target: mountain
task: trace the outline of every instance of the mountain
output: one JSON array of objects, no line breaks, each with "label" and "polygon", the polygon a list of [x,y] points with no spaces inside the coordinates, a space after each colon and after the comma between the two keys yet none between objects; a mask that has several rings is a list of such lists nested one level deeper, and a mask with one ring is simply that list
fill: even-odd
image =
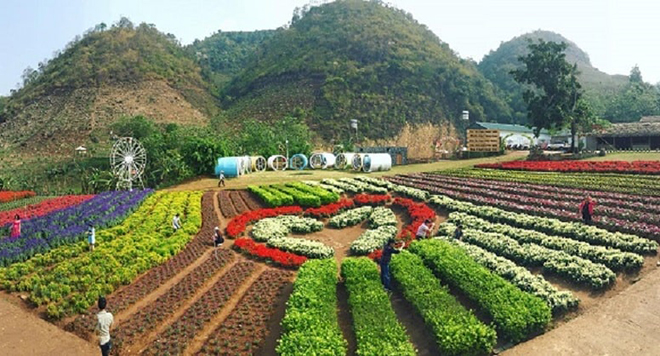
[{"label": "mountain", "polygon": [[46,151],[58,153],[69,152],[75,147],[108,135],[107,127],[122,116],[143,115],[148,116],[159,122],[205,124],[217,111],[217,101],[210,93],[208,84],[203,77],[199,65],[184,50],[173,35],[160,33],[153,25],[143,24],[136,26],[124,18],[109,28],[102,23],[67,45],[64,51],[46,63],[40,63],[38,70],[25,70],[24,75],[24,86],[5,100],[4,109],[0,113],[0,147],[17,144],[29,150]]},{"label": "mountain", "polygon": [[528,54],[528,41],[541,39],[548,42],[565,42],[568,46],[565,53],[567,61],[577,64],[579,72],[579,79],[586,93],[586,97],[597,114],[603,115],[607,109],[607,105],[628,82],[628,77],[621,75],[610,75],[600,71],[591,64],[588,54],[581,49],[574,43],[557,33],[540,30],[522,35],[503,43],[495,50],[486,55],[478,65],[480,72],[493,83],[512,109],[512,116],[508,118],[499,118],[499,122],[514,123],[526,123],[526,105],[522,98],[522,86],[516,82],[510,72],[521,66],[518,57]]},{"label": "mountain", "polygon": [[376,139],[392,137],[399,133],[406,123],[425,123],[446,124],[460,117],[462,110],[470,110],[472,118],[480,120],[508,116],[508,106],[495,95],[494,87],[477,69],[475,63],[461,59],[426,27],[420,24],[409,14],[376,1],[342,0],[305,9],[295,14],[289,26],[274,33],[262,42],[243,69],[221,92],[226,115],[233,119],[253,118],[274,121],[294,112],[306,115],[309,126],[327,140],[348,137],[348,119],[359,119],[361,133],[368,138]]},{"label": "mountain", "polygon": [[185,49],[193,56],[204,71],[204,73],[214,85],[216,88],[221,89],[241,70],[246,66],[250,57],[255,53],[262,42],[270,38],[275,34],[276,30],[259,30],[255,31],[246,31],[226,32],[220,31],[202,40],[196,40]]}]

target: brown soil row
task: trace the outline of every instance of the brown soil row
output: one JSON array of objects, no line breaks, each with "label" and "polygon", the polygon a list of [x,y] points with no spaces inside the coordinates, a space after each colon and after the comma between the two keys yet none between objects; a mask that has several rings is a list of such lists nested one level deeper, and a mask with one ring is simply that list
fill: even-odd
[{"label": "brown soil row", "polygon": [[241,287],[245,284],[249,285],[250,281],[249,277],[257,268],[256,264],[249,262],[239,262],[228,271],[205,293],[198,299],[177,319],[164,330],[158,333],[153,341],[142,350],[135,350],[136,352],[149,355],[181,354],[186,348],[214,319],[219,312],[232,307],[230,302],[235,294],[240,298]]},{"label": "brown soil row", "polygon": [[282,293],[284,288],[290,281],[293,273],[286,271],[272,268],[266,270],[249,288],[233,310],[218,328],[213,331],[197,355],[218,354],[245,355],[251,355],[260,348],[268,334],[268,323],[274,313],[276,305],[272,302]]},{"label": "brown soil row", "polygon": [[224,250],[217,255],[209,254],[202,264],[197,267],[155,300],[143,304],[134,314],[122,321],[115,321],[120,326],[113,332],[113,340],[115,348],[119,350],[130,345],[158,325],[163,325],[165,320],[169,318],[190,299],[207,285],[209,280],[235,259],[235,255],[230,251]]}]

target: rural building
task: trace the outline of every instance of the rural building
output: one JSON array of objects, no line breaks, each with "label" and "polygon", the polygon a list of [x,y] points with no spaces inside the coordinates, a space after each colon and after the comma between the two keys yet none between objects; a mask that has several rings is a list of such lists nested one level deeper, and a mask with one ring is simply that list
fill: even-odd
[{"label": "rural building", "polygon": [[643,117],[639,122],[623,123],[613,124],[609,127],[589,135],[587,149],[622,150],[640,149],[645,150],[651,149],[653,150],[660,149],[660,116]]},{"label": "rural building", "polygon": [[534,137],[534,133],[530,128],[520,125],[483,122],[476,122],[467,127],[470,129],[499,130],[501,139],[507,147],[514,146],[525,146],[530,147],[536,145],[542,146],[551,142],[551,134],[546,130],[542,130],[538,138]]}]

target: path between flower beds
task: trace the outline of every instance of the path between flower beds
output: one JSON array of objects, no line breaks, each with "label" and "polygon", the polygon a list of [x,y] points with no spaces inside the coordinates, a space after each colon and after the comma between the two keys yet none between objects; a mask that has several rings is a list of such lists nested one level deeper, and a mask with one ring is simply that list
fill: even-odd
[{"label": "path between flower beds", "polygon": [[590,309],[584,314],[556,329],[504,352],[503,356],[544,355],[657,355],[660,341],[660,312],[658,307],[660,303],[660,268],[656,268],[642,279],[617,295]]},{"label": "path between flower beds", "polygon": [[11,296],[1,295],[0,300],[0,349],[4,355],[23,356],[47,356],[56,355],[79,356],[95,355],[100,353],[98,346],[83,340],[38,317],[17,305],[16,301],[8,300]]}]

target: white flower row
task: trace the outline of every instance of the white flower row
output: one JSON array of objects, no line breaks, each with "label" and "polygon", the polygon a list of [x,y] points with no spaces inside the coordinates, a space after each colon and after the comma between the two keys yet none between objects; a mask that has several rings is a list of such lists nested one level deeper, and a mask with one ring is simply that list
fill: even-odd
[{"label": "white flower row", "polygon": [[326,178],[321,181],[324,184],[334,186],[345,190],[346,191],[354,193],[360,193],[364,192],[364,189],[354,185],[345,182],[341,182],[337,180],[330,178]]},{"label": "white flower row", "polygon": [[350,184],[357,187],[363,191],[372,193],[383,194],[388,194],[388,189],[384,187],[377,186],[366,182],[351,178],[340,178],[339,181],[343,183]]},{"label": "white flower row", "polygon": [[510,225],[527,229],[540,231],[552,235],[558,235],[598,245],[613,247],[625,251],[639,253],[656,253],[659,245],[654,241],[629,234],[625,234],[618,232],[610,232],[606,230],[576,222],[564,222],[557,219],[534,216],[518,213],[509,212],[499,208],[486,206],[480,206],[467,202],[459,201],[442,195],[435,195],[430,198],[430,203],[451,211],[457,211],[467,213],[491,221],[505,223]]},{"label": "white flower row", "polygon": [[[615,281],[616,277],[613,271],[601,264],[594,263],[580,257],[572,256],[562,251],[552,250],[539,245],[530,243],[520,244],[514,239],[499,233],[489,233],[471,229],[463,229],[463,240],[469,243],[474,244],[498,255],[528,266],[542,265],[548,271],[564,277],[576,283],[588,285],[595,289],[599,289],[609,286]],[[455,225],[448,222],[441,224],[438,231],[446,236],[452,236]]]},{"label": "white flower row", "polygon": [[538,244],[545,247],[557,250],[561,250],[569,254],[588,259],[596,263],[601,263],[614,270],[631,269],[641,268],[644,261],[643,257],[634,253],[628,252],[623,252],[617,249],[598,246],[568,238],[548,235],[537,231],[518,228],[509,225],[494,223],[485,220],[465,213],[457,212],[453,212],[448,215],[450,222],[483,231],[500,233],[512,238],[521,243],[528,242]]},{"label": "white flower row", "polygon": [[391,225],[396,226],[398,222],[396,216],[392,210],[388,208],[382,207],[376,207],[373,211],[369,217],[369,224],[370,228],[377,228],[381,226]]},{"label": "white flower row", "polygon": [[352,254],[359,255],[363,255],[368,254],[384,246],[388,240],[394,238],[398,232],[396,226],[387,225],[374,229],[368,230],[361,234],[356,240],[351,243],[350,250]]},{"label": "white flower row", "polygon": [[364,176],[358,176],[354,178],[356,179],[376,186],[384,187],[391,190],[394,184],[388,181],[382,179]]},{"label": "white flower row", "polygon": [[267,246],[277,248],[282,250],[311,258],[328,258],[334,256],[334,249],[320,242],[301,238],[287,237],[279,237],[277,238],[272,238],[267,242]]},{"label": "white flower row", "polygon": [[333,217],[329,221],[329,226],[336,228],[343,228],[349,226],[353,226],[367,219],[374,209],[370,206],[365,206],[357,208],[351,209]]},{"label": "white flower row", "polygon": [[266,242],[273,238],[281,238],[286,236],[291,232],[304,233],[308,233],[322,230],[325,225],[321,222],[312,218],[306,218],[297,216],[285,215],[276,217],[270,218],[265,218],[257,222],[253,227],[251,233],[254,240],[261,242]]},{"label": "white flower row", "polygon": [[555,313],[567,310],[577,306],[580,300],[568,291],[560,291],[546,280],[542,275],[535,275],[525,268],[517,265],[512,261],[497,255],[477,246],[465,243],[449,237],[444,236],[439,238],[441,238],[461,248],[478,263],[492,271],[496,274],[508,280],[522,290],[532,293],[545,301]]},{"label": "white flower row", "polygon": [[428,199],[430,195],[427,191],[402,185],[394,184],[392,183],[389,189],[404,195],[408,197],[424,201]]}]

